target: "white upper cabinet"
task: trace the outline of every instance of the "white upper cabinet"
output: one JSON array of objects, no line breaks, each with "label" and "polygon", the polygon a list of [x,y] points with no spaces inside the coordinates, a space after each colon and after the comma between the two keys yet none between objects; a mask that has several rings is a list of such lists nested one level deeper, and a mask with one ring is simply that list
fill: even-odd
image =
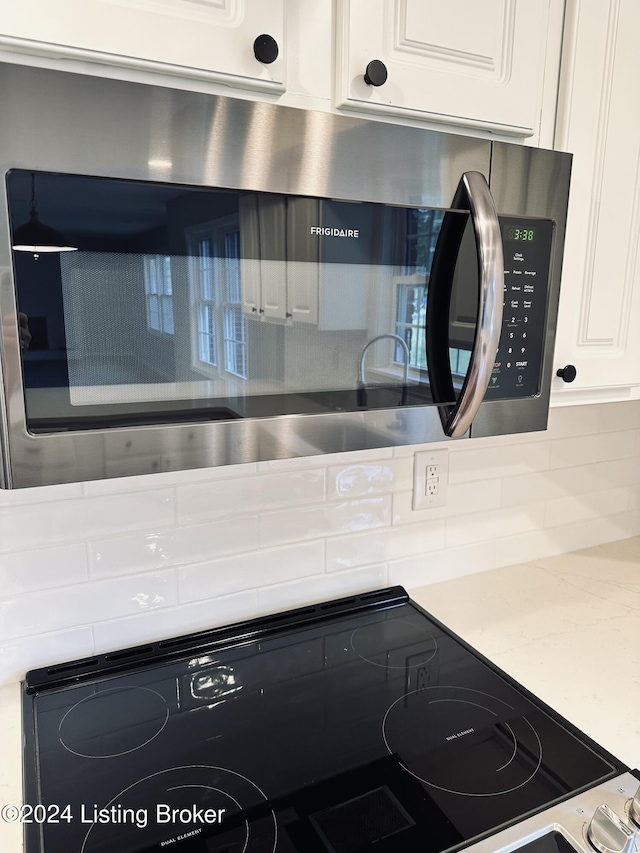
[{"label": "white upper cabinet", "polygon": [[[562,36],[564,0],[388,0],[128,0],[30,0],[26,2],[5,2],[0,17],[0,51],[36,55],[62,69],[79,60],[83,73],[117,75],[143,82],[145,71],[161,74],[170,86],[172,78],[190,80],[189,86],[222,87],[260,99],[277,100],[286,105],[310,109],[355,111],[388,116],[395,120],[516,138],[536,146],[551,144]],[[263,35],[262,54],[253,44]],[[384,69],[385,83],[374,71]]]},{"label": "white upper cabinet", "polygon": [[555,369],[574,364],[578,375],[571,385],[555,378],[555,402],[619,399],[637,395],[631,386],[640,384],[640,130],[640,102],[638,92],[640,81],[640,3],[636,0],[612,0],[606,3],[569,0],[561,82],[556,147],[574,154],[555,363]]},{"label": "white upper cabinet", "polygon": [[[284,0],[136,0],[29,0],[29,2],[5,2],[0,15],[0,45],[6,49],[46,56],[69,57],[128,68],[147,69],[215,81],[260,91],[284,91]],[[258,59],[253,44],[259,36],[270,36],[258,42]]]},{"label": "white upper cabinet", "polygon": [[546,85],[556,86],[561,41],[563,0],[419,0],[337,0],[337,105],[345,108],[408,117],[529,138],[538,136]]}]

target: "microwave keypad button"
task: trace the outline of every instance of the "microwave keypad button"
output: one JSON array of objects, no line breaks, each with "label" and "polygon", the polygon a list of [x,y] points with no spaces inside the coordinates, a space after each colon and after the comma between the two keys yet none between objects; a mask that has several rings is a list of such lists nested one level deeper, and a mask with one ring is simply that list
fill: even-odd
[{"label": "microwave keypad button", "polygon": [[[496,361],[499,366],[495,368],[487,390],[487,399],[521,398],[533,396],[538,392],[545,334],[546,290],[545,284],[549,274],[548,254],[552,240],[553,228],[552,223],[532,220],[516,222],[513,218],[505,221],[503,236],[506,263],[503,320],[503,331]],[[529,234],[535,232],[535,242],[522,243],[524,234]],[[509,241],[518,240],[515,246]]]}]

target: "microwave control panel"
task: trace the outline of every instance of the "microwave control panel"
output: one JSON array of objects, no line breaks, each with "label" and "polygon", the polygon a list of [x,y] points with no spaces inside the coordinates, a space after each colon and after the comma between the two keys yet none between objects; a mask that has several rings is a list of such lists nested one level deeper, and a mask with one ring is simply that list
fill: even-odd
[{"label": "microwave control panel", "polygon": [[485,399],[503,399],[535,396],[539,392],[545,340],[547,300],[554,223],[549,220],[500,217],[503,244],[504,264],[504,301],[501,337]]}]

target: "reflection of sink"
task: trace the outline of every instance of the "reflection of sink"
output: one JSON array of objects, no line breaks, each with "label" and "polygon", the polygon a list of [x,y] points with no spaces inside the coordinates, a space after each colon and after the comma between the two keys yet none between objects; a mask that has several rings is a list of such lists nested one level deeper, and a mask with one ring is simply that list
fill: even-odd
[{"label": "reflection of sink", "polygon": [[407,396],[407,390],[400,386],[391,387],[387,386],[371,385],[373,386],[364,386],[358,389],[357,396],[359,406],[365,408],[386,409],[393,409],[406,404]]}]

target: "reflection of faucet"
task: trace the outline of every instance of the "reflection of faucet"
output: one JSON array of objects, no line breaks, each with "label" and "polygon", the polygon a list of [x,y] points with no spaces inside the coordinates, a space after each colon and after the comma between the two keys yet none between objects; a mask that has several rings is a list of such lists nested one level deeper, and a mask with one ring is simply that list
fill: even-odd
[{"label": "reflection of faucet", "polygon": [[367,407],[367,399],[365,377],[365,356],[370,346],[379,341],[385,339],[390,339],[400,344],[403,350],[404,360],[404,370],[402,395],[400,405],[405,405],[409,371],[410,354],[408,346],[405,340],[397,334],[386,333],[377,336],[369,340],[364,346],[361,353],[359,363],[357,393],[357,403],[359,407]]}]

